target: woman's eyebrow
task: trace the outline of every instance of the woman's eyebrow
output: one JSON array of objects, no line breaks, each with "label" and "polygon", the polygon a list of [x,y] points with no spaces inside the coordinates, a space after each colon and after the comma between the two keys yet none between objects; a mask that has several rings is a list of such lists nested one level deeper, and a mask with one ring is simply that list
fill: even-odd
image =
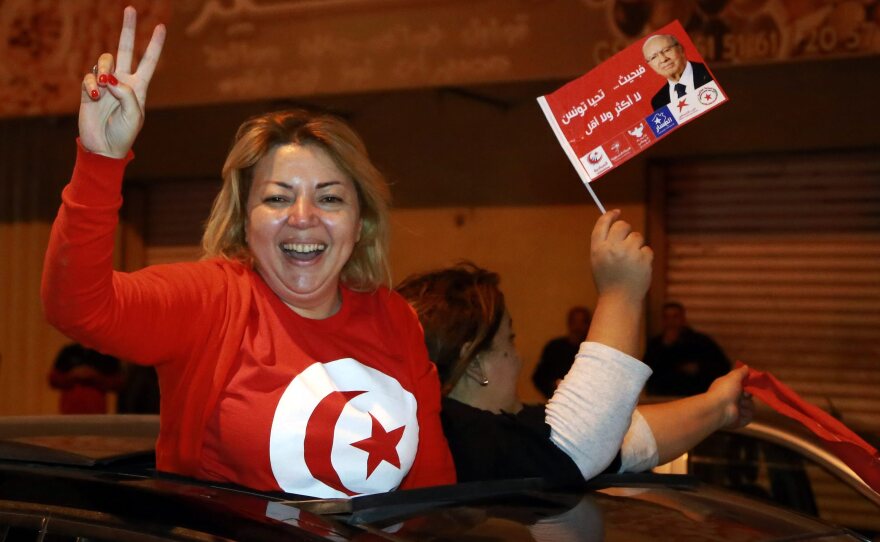
[{"label": "woman's eyebrow", "polygon": [[[267,184],[275,185],[288,190],[294,190],[294,186],[291,184],[284,181],[276,180],[270,180]],[[335,180],[318,183],[316,186],[316,189],[322,189],[331,186],[344,184],[341,181]]]}]

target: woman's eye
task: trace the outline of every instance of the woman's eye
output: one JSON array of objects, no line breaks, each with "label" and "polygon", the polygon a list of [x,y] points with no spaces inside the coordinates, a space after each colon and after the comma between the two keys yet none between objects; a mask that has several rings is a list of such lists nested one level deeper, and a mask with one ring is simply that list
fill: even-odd
[{"label": "woman's eye", "polygon": [[288,199],[282,196],[274,195],[273,196],[269,196],[264,199],[265,204],[266,203],[274,204],[281,203],[286,203]]},{"label": "woman's eye", "polygon": [[341,197],[334,195],[325,195],[321,197],[319,202],[329,204],[340,203],[344,201]]}]

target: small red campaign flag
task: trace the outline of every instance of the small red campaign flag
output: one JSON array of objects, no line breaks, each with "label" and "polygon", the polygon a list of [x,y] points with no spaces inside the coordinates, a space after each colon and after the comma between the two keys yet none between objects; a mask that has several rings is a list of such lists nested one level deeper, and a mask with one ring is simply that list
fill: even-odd
[{"label": "small red campaign flag", "polygon": [[604,209],[589,184],[647,148],[679,127],[726,101],[727,97],[680,23],[675,21],[639,39],[592,70],[550,94],[536,98],[561,146],[603,214]]}]

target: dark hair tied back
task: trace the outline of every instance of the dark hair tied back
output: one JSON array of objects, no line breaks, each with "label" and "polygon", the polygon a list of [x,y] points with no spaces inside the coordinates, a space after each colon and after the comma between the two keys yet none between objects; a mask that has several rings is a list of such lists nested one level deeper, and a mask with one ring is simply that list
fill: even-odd
[{"label": "dark hair tied back", "polygon": [[499,287],[500,278],[497,274],[481,268],[470,262],[461,262],[453,267],[410,276],[397,287],[397,291],[406,298],[416,311],[424,330],[427,349],[432,360],[437,366],[445,395],[453,388],[477,354],[490,347],[506,309],[503,294]]}]

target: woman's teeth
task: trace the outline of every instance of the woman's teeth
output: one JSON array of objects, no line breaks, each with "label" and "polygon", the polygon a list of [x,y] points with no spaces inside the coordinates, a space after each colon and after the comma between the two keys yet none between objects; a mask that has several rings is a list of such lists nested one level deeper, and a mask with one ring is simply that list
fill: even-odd
[{"label": "woman's teeth", "polygon": [[295,255],[309,255],[321,252],[327,249],[326,244],[320,243],[283,243],[281,246],[282,250],[287,253],[291,253]]}]

